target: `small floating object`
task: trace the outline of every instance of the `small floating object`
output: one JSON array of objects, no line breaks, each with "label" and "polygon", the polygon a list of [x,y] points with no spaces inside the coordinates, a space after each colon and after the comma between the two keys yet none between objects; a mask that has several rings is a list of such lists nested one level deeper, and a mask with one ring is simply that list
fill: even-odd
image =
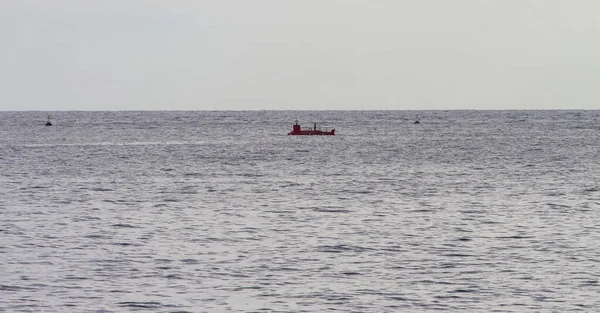
[{"label": "small floating object", "polygon": [[290,135],[335,135],[335,129],[328,129],[317,127],[316,123],[313,124],[313,127],[303,128],[298,124],[298,121],[295,121],[295,123],[293,126],[292,131],[287,134]]},{"label": "small floating object", "polygon": [[415,124],[420,124],[420,117],[418,114],[414,123]]},{"label": "small floating object", "polygon": [[45,125],[46,126],[52,126],[51,120],[50,119],[50,115],[48,115],[47,121]]}]

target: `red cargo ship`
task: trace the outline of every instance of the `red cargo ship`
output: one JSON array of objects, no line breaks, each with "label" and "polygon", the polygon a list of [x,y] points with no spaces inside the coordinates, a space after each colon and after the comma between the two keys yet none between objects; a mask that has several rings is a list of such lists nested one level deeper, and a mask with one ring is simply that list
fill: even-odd
[{"label": "red cargo ship", "polygon": [[335,135],[335,129],[326,129],[318,128],[316,122],[311,129],[309,126],[308,128],[302,128],[298,123],[298,121],[296,121],[291,132],[288,133],[288,135]]}]

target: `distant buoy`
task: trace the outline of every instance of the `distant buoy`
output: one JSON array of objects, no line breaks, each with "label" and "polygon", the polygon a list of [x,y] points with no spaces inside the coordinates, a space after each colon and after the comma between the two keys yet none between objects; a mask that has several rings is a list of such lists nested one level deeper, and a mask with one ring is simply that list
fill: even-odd
[{"label": "distant buoy", "polygon": [[418,120],[413,123],[415,124],[420,124],[420,122]]},{"label": "distant buoy", "polygon": [[52,126],[52,124],[50,120],[50,116],[49,115],[46,123],[45,126]]}]

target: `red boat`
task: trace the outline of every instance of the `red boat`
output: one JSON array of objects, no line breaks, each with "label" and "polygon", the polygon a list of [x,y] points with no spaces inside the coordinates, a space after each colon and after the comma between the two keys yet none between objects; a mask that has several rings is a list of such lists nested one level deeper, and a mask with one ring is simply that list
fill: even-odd
[{"label": "red boat", "polygon": [[311,129],[309,126],[308,128],[303,128],[299,125],[297,121],[296,121],[291,132],[288,133],[288,135],[335,135],[335,129],[326,129],[318,128],[316,122]]}]

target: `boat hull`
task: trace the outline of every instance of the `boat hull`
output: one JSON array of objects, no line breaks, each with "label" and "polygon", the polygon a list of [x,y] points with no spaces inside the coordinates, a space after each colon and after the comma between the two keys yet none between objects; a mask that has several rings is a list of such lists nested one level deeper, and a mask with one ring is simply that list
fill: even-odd
[{"label": "boat hull", "polygon": [[301,135],[305,136],[318,135],[335,135],[335,129],[324,129],[318,128],[316,123],[314,123],[312,128],[303,128],[296,122],[297,123],[293,125],[292,129],[293,130],[287,134],[290,135]]},{"label": "boat hull", "polygon": [[287,134],[290,135],[297,135],[306,136],[317,135],[319,136],[324,135],[328,135],[330,136],[335,135],[335,130],[329,131],[322,131],[316,130],[318,131],[293,131]]}]

